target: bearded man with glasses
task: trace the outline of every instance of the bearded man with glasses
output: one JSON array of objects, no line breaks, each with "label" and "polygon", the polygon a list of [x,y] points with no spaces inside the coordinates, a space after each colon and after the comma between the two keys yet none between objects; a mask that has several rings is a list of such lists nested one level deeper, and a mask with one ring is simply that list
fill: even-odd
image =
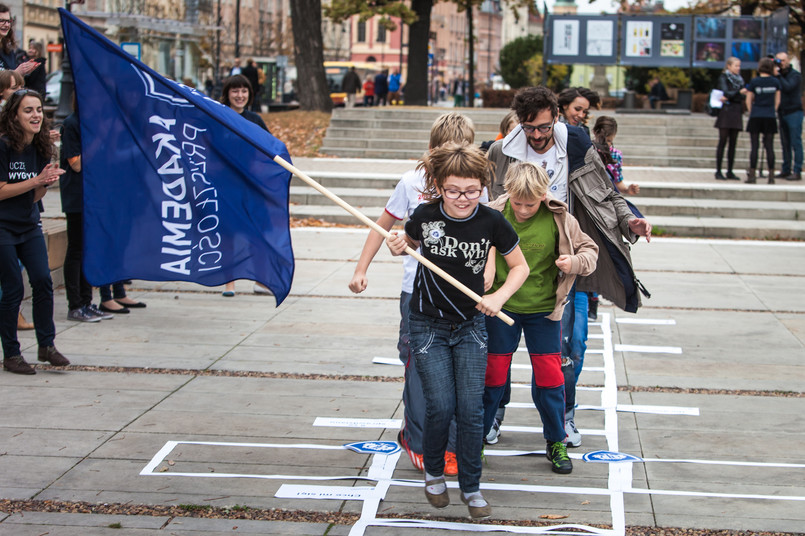
[{"label": "bearded man with glasses", "polygon": [[511,107],[520,123],[504,139],[496,141],[488,150],[488,159],[495,164],[495,178],[489,195],[493,200],[504,193],[504,179],[510,164],[519,161],[533,162],[544,168],[550,179],[548,193],[569,206],[570,213],[578,220],[581,230],[595,241],[599,249],[598,266],[590,276],[578,278],[570,292],[562,321],[562,354],[565,379],[567,446],[579,447],[582,439],[574,423],[575,387],[586,350],[587,300],[573,300],[588,290],[597,292],[627,312],[636,312],[641,303],[640,292],[650,296],[634,274],[628,244],[636,242],[640,235],[650,241],[651,225],[647,220],[634,215],[621,195],[613,189],[608,173],[589,137],[583,129],[557,121],[559,108],[557,96],[550,89],[541,86],[521,89],[515,96]]}]

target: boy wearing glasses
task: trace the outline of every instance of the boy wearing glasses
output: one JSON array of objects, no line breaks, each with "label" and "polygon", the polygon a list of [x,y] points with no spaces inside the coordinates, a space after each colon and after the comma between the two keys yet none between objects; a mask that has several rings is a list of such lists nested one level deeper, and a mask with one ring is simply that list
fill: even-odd
[{"label": "boy wearing glasses", "polygon": [[425,171],[426,182],[422,197],[427,201],[416,209],[406,224],[404,236],[395,233],[386,240],[393,255],[403,254],[406,246],[421,247],[422,255],[479,295],[484,293],[484,271],[490,249],[494,248],[502,254],[509,268],[509,275],[497,291],[485,296],[478,304],[420,263],[417,269],[409,316],[410,346],[422,383],[426,406],[424,442],[425,493],[428,503],[437,508],[443,508],[450,504],[444,474],[444,458],[450,422],[454,415],[457,425],[457,444],[458,478],[462,502],[466,503],[473,520],[491,516],[491,508],[480,492],[483,415],[483,395],[487,353],[487,339],[484,315],[496,315],[528,276],[528,267],[519,246],[517,235],[501,213],[478,204],[483,190],[490,180],[489,163],[479,148],[466,144],[460,145],[450,142],[424,156],[418,167]]}]

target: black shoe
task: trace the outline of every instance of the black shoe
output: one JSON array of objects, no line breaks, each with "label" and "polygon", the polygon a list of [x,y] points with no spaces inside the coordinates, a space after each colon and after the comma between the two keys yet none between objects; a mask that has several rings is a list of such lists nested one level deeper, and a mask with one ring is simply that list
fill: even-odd
[{"label": "black shoe", "polygon": [[130,312],[128,308],[124,307],[121,309],[112,309],[106,306],[101,303],[98,307],[100,311],[105,312],[117,314],[129,314]]},{"label": "black shoe", "polygon": [[720,172],[722,171],[717,171],[715,174],[715,179],[720,180],[726,180],[726,177]]},{"label": "black shoe", "polygon": [[129,309],[136,308],[145,308],[146,304],[141,302],[129,303],[125,303],[118,300],[114,300],[120,305],[124,307]]},{"label": "black shoe", "polygon": [[64,356],[53,346],[45,346],[47,347],[40,346],[38,350],[38,361],[43,362],[48,362],[53,366],[60,367],[69,365],[70,361]]},{"label": "black shoe", "polygon": [[785,180],[790,181],[800,181],[802,180],[802,176],[801,172],[799,173],[793,173],[785,177]]},{"label": "black shoe", "polygon": [[559,441],[557,442],[548,442],[546,448],[546,456],[551,463],[553,472],[561,474],[570,474],[572,471],[572,462],[567,453],[567,445],[563,442]]},{"label": "black shoe", "polygon": [[17,374],[30,375],[36,374],[35,369],[28,364],[20,354],[3,360],[3,365],[4,370]]},{"label": "black shoe", "polygon": [[729,180],[740,180],[740,178],[731,171],[728,171],[726,175],[726,179]]},{"label": "black shoe", "polygon": [[786,179],[791,174],[788,172],[782,172],[782,171],[774,176],[775,178],[779,178]]}]

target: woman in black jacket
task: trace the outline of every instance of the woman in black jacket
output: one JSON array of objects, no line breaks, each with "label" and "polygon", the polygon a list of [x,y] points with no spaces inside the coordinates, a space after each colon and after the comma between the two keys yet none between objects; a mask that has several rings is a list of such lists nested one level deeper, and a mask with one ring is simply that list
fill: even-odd
[{"label": "woman in black jacket", "polygon": [[[745,83],[740,74],[741,60],[736,57],[730,57],[726,62],[725,70],[720,75],[716,87],[725,94],[721,98],[723,105],[720,110],[714,126],[719,129],[719,139],[716,152],[716,168],[715,179],[720,180],[740,180],[733,172],[735,153],[738,136],[743,127],[742,119],[744,96],[746,92]],[[727,171],[726,176],[721,173],[724,149],[728,142],[727,159]]]}]

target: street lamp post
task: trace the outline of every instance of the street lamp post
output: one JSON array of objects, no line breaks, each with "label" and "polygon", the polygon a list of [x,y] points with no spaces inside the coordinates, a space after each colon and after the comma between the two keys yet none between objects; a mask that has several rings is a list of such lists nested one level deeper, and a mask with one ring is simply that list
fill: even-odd
[{"label": "street lamp post", "polygon": [[[67,50],[62,36],[62,64],[61,63],[62,74],[61,87],[58,107],[54,114],[54,121],[57,125],[62,123],[66,117],[72,113],[72,100],[74,88],[74,83],[72,75],[72,71]],[[65,5],[66,11],[71,12],[71,3],[80,3],[84,2],[73,2],[66,0]]]}]

